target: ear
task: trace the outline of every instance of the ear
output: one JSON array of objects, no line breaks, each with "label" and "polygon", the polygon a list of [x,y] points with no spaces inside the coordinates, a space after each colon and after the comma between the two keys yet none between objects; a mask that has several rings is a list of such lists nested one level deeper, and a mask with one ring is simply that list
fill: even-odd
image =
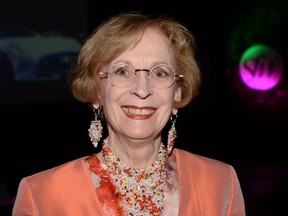
[{"label": "ear", "polygon": [[95,109],[99,109],[100,105],[101,107],[102,102],[101,93],[100,95],[100,90],[98,90],[98,95],[96,99],[95,101],[94,99],[94,103],[93,101],[92,105]]},{"label": "ear", "polygon": [[174,116],[175,115],[176,115],[178,111],[178,109],[173,108],[172,112]]},{"label": "ear", "polygon": [[[174,98],[174,104],[180,101],[181,99],[182,94],[182,90],[181,87],[178,86],[175,91]],[[178,110],[179,109],[173,108],[172,112],[175,116],[177,114]]]},{"label": "ear", "polygon": [[92,105],[95,109],[99,109],[100,105],[99,103],[93,103]]}]

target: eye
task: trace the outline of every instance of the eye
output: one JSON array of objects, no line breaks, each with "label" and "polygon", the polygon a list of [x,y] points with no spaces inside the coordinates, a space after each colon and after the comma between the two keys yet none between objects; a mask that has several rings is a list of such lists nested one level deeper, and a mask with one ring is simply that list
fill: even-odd
[{"label": "eye", "polygon": [[120,64],[121,65],[116,65],[112,68],[111,73],[112,71],[113,76],[125,77],[129,77],[134,76],[134,72],[132,68],[126,65]]},{"label": "eye", "polygon": [[158,67],[156,67],[151,71],[150,76],[151,79],[166,79],[172,76],[173,73],[171,71],[168,67],[160,66]]}]

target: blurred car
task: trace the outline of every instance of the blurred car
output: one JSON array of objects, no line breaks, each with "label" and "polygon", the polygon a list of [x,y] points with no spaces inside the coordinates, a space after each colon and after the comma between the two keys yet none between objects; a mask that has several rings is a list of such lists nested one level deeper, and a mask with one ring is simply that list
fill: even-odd
[{"label": "blurred car", "polygon": [[71,71],[74,61],[79,53],[81,46],[80,42],[74,38],[62,35],[44,35],[23,26],[5,25],[0,26],[0,82],[6,82],[10,81],[14,82],[21,81],[56,81],[66,79]]}]

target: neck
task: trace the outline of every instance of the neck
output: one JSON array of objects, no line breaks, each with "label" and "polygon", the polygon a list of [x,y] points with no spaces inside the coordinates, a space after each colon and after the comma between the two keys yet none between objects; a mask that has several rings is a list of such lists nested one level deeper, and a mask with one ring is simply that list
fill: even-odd
[{"label": "neck", "polygon": [[114,139],[110,137],[108,138],[103,142],[105,143],[109,143],[109,147],[113,153],[114,154],[123,162],[130,166],[130,167],[138,169],[143,168],[156,161],[161,142],[158,140],[151,142],[152,141],[146,142],[136,140],[131,143],[131,140],[128,140]]},{"label": "neck", "polygon": [[110,175],[113,183],[116,187],[116,194],[122,197],[124,208],[127,211],[128,215],[148,215],[161,215],[164,207],[164,194],[166,190],[166,185],[169,178],[167,174],[166,166],[167,155],[165,146],[162,143],[157,151],[156,161],[150,164],[142,169],[138,169],[132,168],[128,165],[119,159],[111,150],[107,138],[104,142],[102,151],[104,163],[105,164]]}]

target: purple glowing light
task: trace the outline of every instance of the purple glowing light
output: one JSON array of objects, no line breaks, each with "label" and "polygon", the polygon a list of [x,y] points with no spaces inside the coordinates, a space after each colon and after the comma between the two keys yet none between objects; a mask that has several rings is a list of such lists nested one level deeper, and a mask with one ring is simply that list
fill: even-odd
[{"label": "purple glowing light", "polygon": [[248,48],[243,54],[240,60],[239,69],[240,76],[245,85],[252,89],[257,90],[265,91],[273,88],[280,82],[283,76],[284,66],[282,56],[274,49],[266,45],[257,44]]}]

